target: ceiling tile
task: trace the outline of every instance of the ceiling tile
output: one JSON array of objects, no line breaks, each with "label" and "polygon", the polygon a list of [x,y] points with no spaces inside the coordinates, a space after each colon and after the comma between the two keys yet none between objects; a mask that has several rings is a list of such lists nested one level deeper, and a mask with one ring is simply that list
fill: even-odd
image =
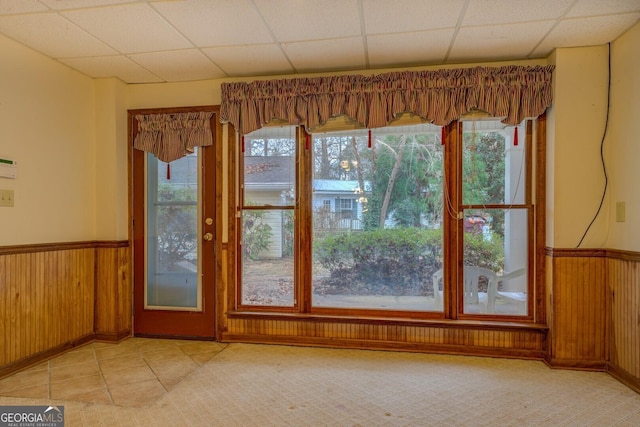
[{"label": "ceiling tile", "polygon": [[464,4],[465,0],[432,0],[428,2],[421,0],[394,0],[391,8],[389,2],[374,0],[363,0],[363,13],[367,34],[398,33],[404,33],[429,29],[438,29],[455,27]]},{"label": "ceiling tile", "polygon": [[434,63],[441,63],[445,57],[455,29],[446,30],[428,31],[397,34],[373,35],[367,37],[367,44],[369,55],[369,62],[372,67],[379,67],[409,65],[426,65]]},{"label": "ceiling tile", "polygon": [[331,70],[338,70],[361,69],[366,67],[362,38],[360,37],[354,37],[352,38],[304,42],[283,44],[283,48],[288,57],[291,61],[298,72],[309,72]]},{"label": "ceiling tile", "polygon": [[163,80],[150,72],[124,55],[115,55],[113,56],[107,56],[84,58],[76,58],[60,59],[61,62],[83,73],[96,78],[116,77],[127,83],[143,83],[162,82]]},{"label": "ceiling tile", "polygon": [[640,11],[640,0],[609,0],[605,1],[601,0],[579,0],[566,15],[567,18],[572,17],[583,17],[597,15],[616,14],[634,12]]},{"label": "ceiling tile", "polygon": [[115,54],[115,51],[59,15],[52,13],[30,14],[10,16],[0,16],[0,32],[44,54],[54,58],[105,55]]},{"label": "ceiling tile", "polygon": [[132,53],[190,48],[194,47],[162,17],[146,4],[127,5],[75,10],[60,13],[108,44],[121,53]]},{"label": "ceiling tile", "polygon": [[527,56],[553,25],[555,21],[542,21],[534,23],[525,23],[505,25],[461,28],[458,33],[448,59],[449,62],[471,61],[491,59],[496,60],[523,58]]},{"label": "ceiling tile", "polygon": [[45,6],[36,0],[2,0],[0,3],[0,15],[11,14],[45,11],[48,9]]},{"label": "ceiling tile", "polygon": [[251,2],[247,0],[227,0],[212,2],[208,0],[190,0],[181,2],[164,2],[154,3],[154,8],[176,27],[190,40],[198,46],[225,46],[251,44],[273,43],[273,39],[264,22]]},{"label": "ceiling tile", "polygon": [[551,52],[554,48],[561,47],[575,47],[605,44],[614,40],[623,32],[637,22],[640,17],[640,13],[634,13],[630,14],[613,15],[584,18],[563,19],[549,34],[535,50],[534,55],[545,55]]},{"label": "ceiling tile", "polygon": [[76,9],[118,4],[131,3],[136,2],[133,0],[82,0],[81,2],[77,0],[40,0],[41,3],[43,3],[51,9],[55,10]]},{"label": "ceiling tile", "polygon": [[490,25],[509,23],[526,22],[555,19],[563,14],[567,9],[575,0],[547,0],[525,1],[503,0],[475,0],[469,2],[464,18],[461,26]]},{"label": "ceiling tile", "polygon": [[145,53],[129,55],[131,59],[156,75],[167,81],[181,81],[211,79],[225,77],[225,74],[202,53],[196,49],[183,50],[160,52]]},{"label": "ceiling tile", "polygon": [[292,1],[282,0],[254,0],[261,14],[279,42],[289,42],[304,41],[314,39],[326,39],[339,38],[362,35],[357,0]]},{"label": "ceiling tile", "polygon": [[229,76],[246,76],[284,74],[292,73],[293,69],[284,54],[278,46],[274,44],[268,45],[239,46],[206,48],[201,49],[205,54]]}]

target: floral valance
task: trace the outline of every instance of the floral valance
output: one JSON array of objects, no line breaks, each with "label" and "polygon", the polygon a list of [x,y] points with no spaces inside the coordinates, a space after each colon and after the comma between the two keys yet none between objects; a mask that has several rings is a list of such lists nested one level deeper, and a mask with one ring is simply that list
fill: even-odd
[{"label": "floral valance", "polygon": [[135,115],[138,122],[138,131],[134,143],[134,148],[153,153],[161,160],[165,162],[170,162],[193,152],[195,146],[209,146],[213,144],[210,122],[213,112],[190,112],[188,113]]},{"label": "floral valance", "polygon": [[401,113],[412,113],[437,125],[446,125],[472,109],[483,110],[497,117],[504,117],[503,123],[515,125],[527,117],[538,117],[552,102],[551,81],[553,66],[505,66],[501,67],[484,67],[395,72],[371,76],[353,75],[227,83],[222,84],[222,102],[220,116],[221,122],[230,122],[240,133],[245,134],[258,129],[273,119],[284,120],[290,124],[303,125],[309,130],[333,117],[345,115],[369,128],[385,127]]}]

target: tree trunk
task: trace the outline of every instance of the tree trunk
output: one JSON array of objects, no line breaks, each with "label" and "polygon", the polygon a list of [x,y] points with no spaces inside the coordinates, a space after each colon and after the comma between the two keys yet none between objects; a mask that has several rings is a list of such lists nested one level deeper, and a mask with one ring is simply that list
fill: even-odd
[{"label": "tree trunk", "polygon": [[406,143],[406,135],[402,135],[401,139],[396,156],[396,161],[392,170],[390,176],[380,214],[380,220],[379,224],[380,228],[384,228],[384,225],[387,214],[387,211],[389,207],[391,196],[396,178],[400,168],[403,156]]}]

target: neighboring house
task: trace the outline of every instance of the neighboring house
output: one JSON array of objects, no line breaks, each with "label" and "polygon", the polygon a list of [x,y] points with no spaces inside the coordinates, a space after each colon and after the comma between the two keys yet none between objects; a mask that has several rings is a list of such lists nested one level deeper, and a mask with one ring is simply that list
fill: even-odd
[{"label": "neighboring house", "polygon": [[[280,206],[294,205],[295,163],[293,158],[289,156],[245,156],[244,161],[244,167],[245,205]],[[314,228],[318,231],[345,231],[362,229],[362,195],[359,189],[358,181],[316,179],[313,183],[314,193],[313,203],[314,213]],[[286,235],[285,231],[287,210],[269,210],[262,220],[271,227],[272,241],[269,250],[261,254],[263,257],[274,258],[283,256]]]},{"label": "neighboring house", "polygon": [[338,180],[316,179],[313,182],[314,198],[313,196],[314,226],[314,230],[324,230],[328,229],[333,231],[344,230],[362,230],[362,221],[364,194],[359,185],[358,181],[352,180]]}]

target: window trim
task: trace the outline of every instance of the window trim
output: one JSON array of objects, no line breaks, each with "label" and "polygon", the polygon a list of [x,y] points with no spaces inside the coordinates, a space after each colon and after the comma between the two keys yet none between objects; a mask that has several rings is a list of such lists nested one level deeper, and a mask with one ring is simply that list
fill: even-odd
[{"label": "window trim", "polygon": [[[303,285],[311,282],[310,257],[302,257],[303,253],[311,253],[311,232],[306,233],[299,231],[311,227],[312,198],[299,196],[294,211],[296,220],[294,249],[297,298],[293,309],[277,307],[238,304],[241,300],[238,270],[230,276],[230,295],[227,313],[230,317],[243,317],[264,316],[268,318],[297,319],[338,319],[342,321],[350,319],[357,323],[364,321],[392,322],[397,321],[424,322],[447,326],[450,322],[468,325],[494,325],[499,328],[505,325],[520,325],[519,327],[543,327],[546,322],[546,315],[544,271],[545,260],[546,130],[546,112],[538,117],[526,120],[527,156],[527,203],[521,207],[530,208],[529,223],[528,279],[531,295],[528,299],[528,316],[502,316],[464,314],[457,308],[458,286],[449,285],[450,291],[444,293],[444,312],[415,312],[350,308],[311,307],[312,287]],[[296,185],[300,190],[300,182],[312,182],[312,152],[309,148],[310,135],[301,127],[296,128],[296,145],[300,151],[297,164]],[[462,121],[454,121],[444,127],[443,133],[445,140],[445,166],[457,171],[462,133]],[[462,246],[445,245],[444,251],[448,251],[443,263],[445,287],[462,267],[458,252]],[[459,242],[463,235],[460,231],[463,222],[458,220],[459,226],[453,226],[448,214],[443,216],[443,239]],[[461,196],[460,184],[457,173],[448,178],[445,183],[451,197],[460,200]],[[235,208],[236,234],[242,229],[239,223],[240,204]],[[230,149],[230,158],[242,159],[239,148]],[[463,205],[455,204],[453,213],[457,217],[461,213]],[[236,253],[236,269],[240,266],[241,252]],[[239,182],[239,191],[231,189],[232,193],[242,197],[242,188]],[[239,173],[235,176],[241,176],[242,163],[236,159]]]}]

